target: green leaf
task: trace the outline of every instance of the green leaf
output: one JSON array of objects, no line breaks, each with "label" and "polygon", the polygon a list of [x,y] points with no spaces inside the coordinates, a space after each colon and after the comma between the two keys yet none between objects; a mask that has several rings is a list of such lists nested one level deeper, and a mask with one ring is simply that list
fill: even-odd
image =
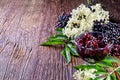
[{"label": "green leaf", "polygon": [[54,35],[50,37],[47,39],[50,41],[64,41],[68,39],[67,36],[63,35]]},{"label": "green leaf", "polygon": [[71,61],[71,57],[70,50],[67,46],[65,49],[66,53],[66,59],[68,63]]},{"label": "green leaf", "polygon": [[108,72],[106,71],[96,71],[95,74],[100,75],[108,74]]},{"label": "green leaf", "polygon": [[58,35],[54,35],[50,37],[49,37],[47,41],[41,44],[43,46],[47,46],[56,45],[65,44],[65,40],[68,40],[67,36],[63,35],[56,34]]},{"label": "green leaf", "polygon": [[105,80],[112,80],[110,75],[107,75]]},{"label": "green leaf", "polygon": [[96,65],[95,68],[97,70],[103,72],[108,72],[105,70],[106,69],[100,66]]},{"label": "green leaf", "polygon": [[61,53],[62,55],[65,59],[66,61],[66,53],[64,48]]},{"label": "green leaf", "polygon": [[77,65],[79,66],[74,66],[75,69],[79,70],[80,69],[84,70],[85,69],[91,69],[95,68],[95,65]]},{"label": "green leaf", "polygon": [[61,41],[47,41],[43,43],[42,42],[41,46],[49,46],[58,45],[65,44],[65,42]]},{"label": "green leaf", "polygon": [[119,75],[120,75],[120,68],[119,68],[116,70]]},{"label": "green leaf", "polygon": [[109,73],[105,70],[97,70],[95,73],[95,74],[100,75],[108,74]]},{"label": "green leaf", "polygon": [[90,80],[94,80],[91,78],[87,79]]},{"label": "green leaf", "polygon": [[88,5],[93,3],[92,2],[91,0],[87,0]]},{"label": "green leaf", "polygon": [[109,74],[107,75],[105,80],[117,80],[116,75],[114,74]]},{"label": "green leaf", "polygon": [[72,54],[72,55],[76,56],[80,56],[79,55],[76,50],[76,47],[73,45],[69,43],[67,45],[69,48]]},{"label": "green leaf", "polygon": [[111,74],[110,77],[111,75],[111,80],[117,80],[117,79],[115,74]]},{"label": "green leaf", "polygon": [[104,80],[104,78],[100,78],[98,77],[93,80]]},{"label": "green leaf", "polygon": [[71,60],[71,56],[70,51],[68,47],[67,46],[64,50],[63,49],[61,53],[62,55],[65,59],[67,62],[68,64]]},{"label": "green leaf", "polygon": [[114,57],[110,56],[107,56],[104,60],[105,61],[112,62],[116,62],[117,64],[118,60],[118,59]]},{"label": "green leaf", "polygon": [[102,67],[113,67],[112,63],[114,62],[118,62],[119,61],[115,58],[111,56],[107,56],[104,60],[98,63],[95,64]]},{"label": "green leaf", "polygon": [[58,34],[64,34],[62,32],[62,28],[57,28],[55,29]]},{"label": "green leaf", "polygon": [[112,63],[108,61],[102,61],[98,63],[95,64],[99,66],[108,68],[109,67],[113,67]]}]

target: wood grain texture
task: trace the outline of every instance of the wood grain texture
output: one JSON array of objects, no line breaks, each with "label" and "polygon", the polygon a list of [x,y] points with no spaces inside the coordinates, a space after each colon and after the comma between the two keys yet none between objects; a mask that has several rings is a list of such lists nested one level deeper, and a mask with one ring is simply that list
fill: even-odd
[{"label": "wood grain texture", "polygon": [[[0,80],[73,80],[72,77],[74,70],[72,66],[80,64],[85,62],[81,59],[75,58],[71,61],[73,62],[67,65],[65,61],[61,55],[60,52],[62,48],[60,47],[45,47],[39,46],[39,44],[46,40],[48,36],[49,36],[55,33],[54,30],[54,26],[56,22],[57,17],[64,11],[69,12],[74,8],[75,8],[82,3],[86,3],[85,0],[0,0]],[[108,7],[106,8],[109,9],[115,16],[117,20],[117,22],[120,22],[120,16],[119,14],[120,6],[117,2],[116,4],[118,4],[118,7],[114,8],[115,7],[114,5],[110,6],[110,2],[108,5],[107,2],[108,0],[101,0],[101,2],[105,2],[107,3],[102,4]]]}]

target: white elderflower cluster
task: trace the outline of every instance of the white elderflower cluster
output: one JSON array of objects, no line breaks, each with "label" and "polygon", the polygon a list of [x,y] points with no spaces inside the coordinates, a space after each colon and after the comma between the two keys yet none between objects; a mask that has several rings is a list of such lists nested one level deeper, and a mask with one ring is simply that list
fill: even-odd
[{"label": "white elderflower cluster", "polygon": [[82,33],[83,32],[88,31],[92,31],[92,29],[94,22],[94,21],[98,20],[96,21],[104,21],[104,23],[108,23],[109,21],[109,12],[104,10],[103,9],[100,4],[95,4],[97,5],[90,6],[90,8],[86,6],[83,4],[82,4],[78,7],[76,8],[78,9],[73,9],[71,14],[72,16],[70,17],[68,22],[64,30],[63,29],[63,33],[69,37],[73,37],[78,35]]},{"label": "white elderflower cluster", "polygon": [[73,78],[76,80],[88,80],[92,78],[93,79],[95,79],[97,76],[93,73],[98,70],[94,69],[91,69],[87,70],[89,69],[81,70],[82,69],[78,70],[73,74]]}]

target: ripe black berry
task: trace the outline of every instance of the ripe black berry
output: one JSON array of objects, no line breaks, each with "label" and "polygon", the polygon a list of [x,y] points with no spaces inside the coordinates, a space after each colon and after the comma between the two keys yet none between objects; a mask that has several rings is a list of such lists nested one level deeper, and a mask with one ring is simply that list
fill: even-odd
[{"label": "ripe black berry", "polygon": [[103,25],[99,23],[101,22],[94,22],[93,31],[97,31],[102,32],[105,38],[107,37],[109,42],[115,44],[119,44],[120,46],[120,41],[118,37],[120,37],[120,26],[118,24],[110,22],[107,24],[103,24]]},{"label": "ripe black berry", "polygon": [[115,23],[110,22],[107,24],[102,24],[104,25],[100,24],[101,22],[96,21],[94,22],[93,31],[95,31],[102,32],[104,36],[103,41],[106,45],[108,41],[109,42],[112,44],[114,44],[112,49],[111,50],[110,54],[113,55],[120,55],[120,25],[119,25]]},{"label": "ripe black berry", "polygon": [[57,22],[56,27],[63,28],[67,25],[67,21],[68,23],[70,16],[71,18],[71,14],[67,14],[64,12],[60,17],[59,15]]}]

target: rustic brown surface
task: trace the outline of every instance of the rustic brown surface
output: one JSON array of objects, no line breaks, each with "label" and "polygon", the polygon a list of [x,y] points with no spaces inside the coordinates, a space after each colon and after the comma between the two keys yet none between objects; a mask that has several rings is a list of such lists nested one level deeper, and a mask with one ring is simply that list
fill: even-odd
[{"label": "rustic brown surface", "polygon": [[[55,47],[43,47],[38,45],[45,40],[49,36],[53,34],[54,34],[54,27],[57,17],[64,11],[70,12],[73,8],[77,7],[81,2],[86,3],[85,0],[0,0],[0,80],[73,80],[72,77],[74,70],[72,66],[84,63],[83,60],[79,59],[73,59],[73,63],[68,64],[67,66],[66,63],[63,58],[60,54],[61,48]],[[120,7],[117,2],[118,6],[112,5],[111,9],[111,5],[107,3],[107,0],[101,0],[102,2],[106,1],[106,3],[107,9],[111,11],[111,13],[114,13],[115,17],[116,17],[118,22],[120,22],[120,14],[119,16]],[[112,0],[110,1],[114,1],[116,0]]]}]

